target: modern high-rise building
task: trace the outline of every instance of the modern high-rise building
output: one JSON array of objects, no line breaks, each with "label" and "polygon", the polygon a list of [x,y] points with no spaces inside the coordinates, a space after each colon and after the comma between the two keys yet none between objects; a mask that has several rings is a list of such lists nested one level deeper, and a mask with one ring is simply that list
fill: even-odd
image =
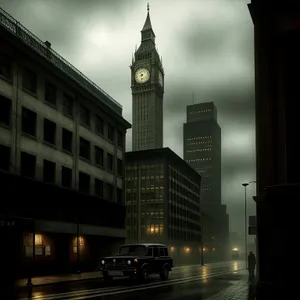
[{"label": "modern high-rise building", "polygon": [[164,72],[161,59],[156,48],[155,41],[155,35],[151,24],[149,10],[149,4],[147,10],[148,10],[146,20],[143,28],[141,32],[141,43],[138,49],[136,50],[132,59],[131,72],[132,107],[132,150],[134,151],[158,148],[163,148],[163,105],[164,83]]},{"label": "modern high-rise building", "polygon": [[214,208],[221,204],[221,129],[217,122],[217,110],[213,102],[206,102],[208,103],[203,103],[187,106],[187,123],[184,124],[184,160],[190,164],[202,177],[202,205],[205,211],[213,212]]},{"label": "modern high-rise building", "polygon": [[138,151],[126,152],[126,200],[127,214],[126,218],[127,238],[127,242],[156,242],[168,244],[173,255],[178,260],[181,256],[186,257],[186,262],[191,258],[196,258],[197,262],[200,263],[201,227],[200,194],[201,176],[190,166],[169,148],[163,148]]},{"label": "modern high-rise building", "polygon": [[203,242],[209,251],[209,248],[214,249],[215,253],[212,257],[223,259],[217,250],[223,249],[224,256],[228,247],[228,232],[229,230],[228,215],[226,211],[226,205],[221,205],[221,129],[217,121],[217,110],[213,102],[208,102],[187,106],[187,123],[184,124],[184,160],[198,172],[202,176],[201,193],[202,227],[203,229]]}]

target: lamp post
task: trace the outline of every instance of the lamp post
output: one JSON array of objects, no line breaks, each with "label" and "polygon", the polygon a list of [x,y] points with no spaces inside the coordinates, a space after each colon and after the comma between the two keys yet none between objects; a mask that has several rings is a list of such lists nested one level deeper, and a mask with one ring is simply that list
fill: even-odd
[{"label": "lamp post", "polygon": [[252,183],[256,183],[256,181],[252,181],[244,183],[241,185],[244,186],[245,190],[244,195],[244,223],[245,245],[245,257],[246,269],[248,266],[248,261],[247,256],[248,258],[247,251],[247,240],[248,235],[247,230],[247,186]]},{"label": "lamp post", "polygon": [[243,183],[242,186],[244,186],[245,190],[244,195],[244,235],[245,253],[245,260],[246,268],[248,267],[247,256],[247,189],[246,189],[249,184],[250,183]]}]

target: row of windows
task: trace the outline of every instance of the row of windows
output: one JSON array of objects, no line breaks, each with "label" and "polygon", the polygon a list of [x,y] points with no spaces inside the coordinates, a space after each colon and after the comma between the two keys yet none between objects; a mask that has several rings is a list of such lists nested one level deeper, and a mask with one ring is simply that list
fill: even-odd
[{"label": "row of windows", "polygon": [[195,142],[191,142],[187,143],[187,146],[197,145],[202,144],[212,144],[212,142],[210,139],[209,141],[205,141]]},{"label": "row of windows", "polygon": [[[95,177],[94,182],[94,195],[99,197],[104,198],[110,201],[116,201],[121,204],[123,204],[122,189],[117,188],[116,195],[114,186],[108,183],[105,183],[101,180]],[[36,156],[29,154],[25,152],[21,152],[20,174],[23,176],[35,179],[36,177]],[[45,159],[43,161],[43,181],[49,183],[55,184],[57,175],[56,170],[56,163]],[[2,170],[9,171],[10,167],[10,155],[11,151],[10,147],[0,145],[0,169]],[[91,194],[91,177],[87,174],[79,171],[78,189],[79,191],[87,194]],[[61,179],[60,186],[68,188],[72,188],[73,174],[72,169],[62,166],[60,172],[61,170]]]},{"label": "row of windows", "polygon": [[[35,96],[37,95],[38,85],[38,77],[36,72],[25,66],[22,71],[22,88],[27,92]],[[95,132],[100,135],[107,136],[107,139],[111,142],[115,142],[115,128],[107,122],[106,127],[104,120],[100,116],[96,115],[95,118]],[[53,84],[51,82],[45,81],[44,101],[52,107],[57,109],[58,92],[58,88]],[[62,113],[70,118],[74,118],[74,98],[64,92],[63,98],[62,109]],[[79,119],[81,124],[89,128],[90,128],[91,124],[91,113],[88,108],[81,104],[80,109]],[[0,75],[12,81],[12,75],[11,62],[8,57],[7,61],[0,60]],[[123,149],[124,145],[124,141],[123,134],[117,130],[117,146]],[[8,124],[10,117],[9,118],[7,115],[6,120]],[[10,116],[10,111],[9,113],[6,109],[5,113]],[[106,133],[105,128],[107,128]]]},{"label": "row of windows", "polygon": [[206,109],[202,110],[194,111],[189,112],[189,114],[196,114],[210,112],[213,110],[211,109]]},{"label": "row of windows", "polygon": [[204,161],[210,161],[213,159],[209,158],[199,158],[195,159],[191,159],[185,160],[188,162]]},{"label": "row of windows", "polygon": [[201,149],[188,150],[185,152],[190,153],[199,152],[210,151],[213,149],[211,148],[205,148]]},{"label": "row of windows", "polygon": [[188,141],[197,140],[201,139],[199,140],[206,139],[211,139],[212,137],[210,134],[209,136],[204,136],[192,137],[185,139]]},{"label": "row of windows", "polygon": [[[101,148],[97,146],[94,146],[94,163],[99,166],[113,172],[116,171],[119,176],[122,176],[123,172],[123,167],[122,160],[117,159],[115,168],[115,157],[110,153],[106,153],[106,159],[105,156],[105,151]],[[22,113],[21,128],[22,132],[36,138],[37,132],[37,114],[30,110],[25,107],[22,107]],[[53,146],[57,146],[57,124],[45,118],[44,119],[44,123],[43,138],[44,142]],[[73,133],[65,128],[62,128],[62,139],[61,148],[71,154],[73,153]],[[87,140],[81,137],[80,136],[79,143],[79,156],[91,162],[91,143]],[[0,109],[0,123],[9,124],[9,120],[6,114],[2,114],[4,110]],[[7,103],[11,104],[11,101],[3,103]]]}]

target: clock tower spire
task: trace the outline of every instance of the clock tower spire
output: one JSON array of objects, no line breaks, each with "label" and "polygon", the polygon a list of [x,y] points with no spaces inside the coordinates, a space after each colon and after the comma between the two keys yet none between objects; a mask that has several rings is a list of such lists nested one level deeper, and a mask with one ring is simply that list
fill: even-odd
[{"label": "clock tower spire", "polygon": [[134,58],[131,67],[132,113],[132,150],[134,151],[158,148],[163,148],[163,105],[164,83],[164,72],[160,57],[155,44],[155,36],[150,19],[149,4],[147,4],[147,14],[145,23],[141,31],[141,44],[134,54]]},{"label": "clock tower spire", "polygon": [[143,27],[141,31],[141,41],[143,42],[149,40],[151,40],[155,46],[155,35],[152,26],[150,16],[150,11],[149,13],[150,8],[149,7],[149,2],[147,5],[147,15],[146,20]]}]

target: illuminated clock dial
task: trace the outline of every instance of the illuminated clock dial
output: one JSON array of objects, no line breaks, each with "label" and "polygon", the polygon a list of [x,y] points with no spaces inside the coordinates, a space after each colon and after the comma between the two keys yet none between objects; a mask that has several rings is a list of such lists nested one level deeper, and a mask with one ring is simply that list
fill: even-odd
[{"label": "illuminated clock dial", "polygon": [[139,68],[135,73],[135,78],[136,82],[142,84],[142,83],[146,83],[150,78],[150,73],[148,69],[144,68]]}]

